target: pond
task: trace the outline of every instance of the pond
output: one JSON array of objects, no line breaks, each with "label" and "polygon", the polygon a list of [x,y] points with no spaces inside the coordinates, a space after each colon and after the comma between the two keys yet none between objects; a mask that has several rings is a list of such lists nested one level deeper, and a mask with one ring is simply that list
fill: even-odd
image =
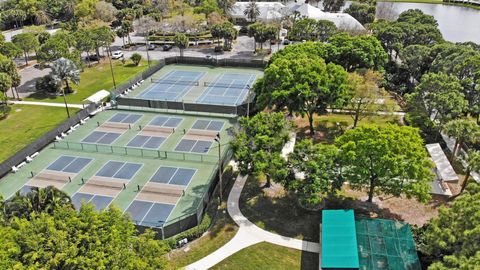
[{"label": "pond", "polygon": [[446,40],[454,42],[464,42],[471,41],[480,44],[480,10],[465,7],[449,5],[437,4],[405,3],[401,2],[378,2],[377,7],[377,11],[383,8],[390,8],[397,14],[409,9],[421,9],[425,14],[433,15],[438,22],[441,33]]}]

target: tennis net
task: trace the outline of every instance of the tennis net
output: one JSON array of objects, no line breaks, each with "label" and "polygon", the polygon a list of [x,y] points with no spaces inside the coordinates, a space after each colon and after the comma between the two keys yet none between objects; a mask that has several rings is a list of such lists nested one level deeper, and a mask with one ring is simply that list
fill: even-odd
[{"label": "tennis net", "polygon": [[197,86],[199,85],[199,81],[194,80],[188,81],[190,80],[177,80],[161,79],[151,78],[151,82],[154,83],[163,84],[167,84],[186,85]]},{"label": "tennis net", "polygon": [[204,86],[206,87],[210,87],[227,88],[233,88],[242,89],[246,89],[250,88],[249,84],[245,83],[245,84],[224,83],[212,82],[204,82]]}]

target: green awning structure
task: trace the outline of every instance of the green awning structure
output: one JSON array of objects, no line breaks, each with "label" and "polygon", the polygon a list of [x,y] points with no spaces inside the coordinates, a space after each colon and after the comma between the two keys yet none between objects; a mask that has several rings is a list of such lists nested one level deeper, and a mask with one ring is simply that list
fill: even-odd
[{"label": "green awning structure", "polygon": [[321,269],[359,269],[359,261],[357,241],[356,228],[353,210],[322,210],[322,250]]}]

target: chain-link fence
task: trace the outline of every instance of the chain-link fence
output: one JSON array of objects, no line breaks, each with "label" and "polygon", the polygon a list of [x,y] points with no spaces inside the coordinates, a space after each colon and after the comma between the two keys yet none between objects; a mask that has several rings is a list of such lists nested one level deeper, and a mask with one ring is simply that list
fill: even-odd
[{"label": "chain-link fence", "polygon": [[74,116],[68,119],[64,122],[56,127],[16,153],[16,154],[0,164],[0,178],[6,174],[11,170],[13,166],[17,165],[25,160],[27,156],[30,156],[35,153],[39,151],[55,140],[56,137],[70,129],[73,126],[79,123],[83,119],[87,117],[90,113],[96,109],[96,106],[93,104],[89,104],[83,109]]}]

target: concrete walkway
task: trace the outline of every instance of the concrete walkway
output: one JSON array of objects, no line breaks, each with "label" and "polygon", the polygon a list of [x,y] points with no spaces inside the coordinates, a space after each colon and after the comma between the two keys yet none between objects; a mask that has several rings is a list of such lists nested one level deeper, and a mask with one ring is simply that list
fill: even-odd
[{"label": "concrete walkway", "polygon": [[315,242],[304,241],[297,239],[282,236],[263,230],[248,220],[240,211],[239,204],[240,195],[248,177],[239,175],[236,180],[234,185],[228,197],[227,208],[230,215],[235,222],[240,227],[236,235],[226,244],[214,252],[198,261],[185,267],[185,269],[194,270],[207,269],[217,264],[226,258],[247,247],[263,241],[282,246],[310,252],[319,253],[320,251],[320,244]]},{"label": "concrete walkway", "polygon": [[[47,106],[56,107],[65,107],[65,104],[63,103],[57,103],[43,102],[25,101],[9,101],[7,102],[11,104],[26,105]],[[68,104],[68,107],[72,108],[76,108],[83,109],[85,105],[81,104]]]}]

